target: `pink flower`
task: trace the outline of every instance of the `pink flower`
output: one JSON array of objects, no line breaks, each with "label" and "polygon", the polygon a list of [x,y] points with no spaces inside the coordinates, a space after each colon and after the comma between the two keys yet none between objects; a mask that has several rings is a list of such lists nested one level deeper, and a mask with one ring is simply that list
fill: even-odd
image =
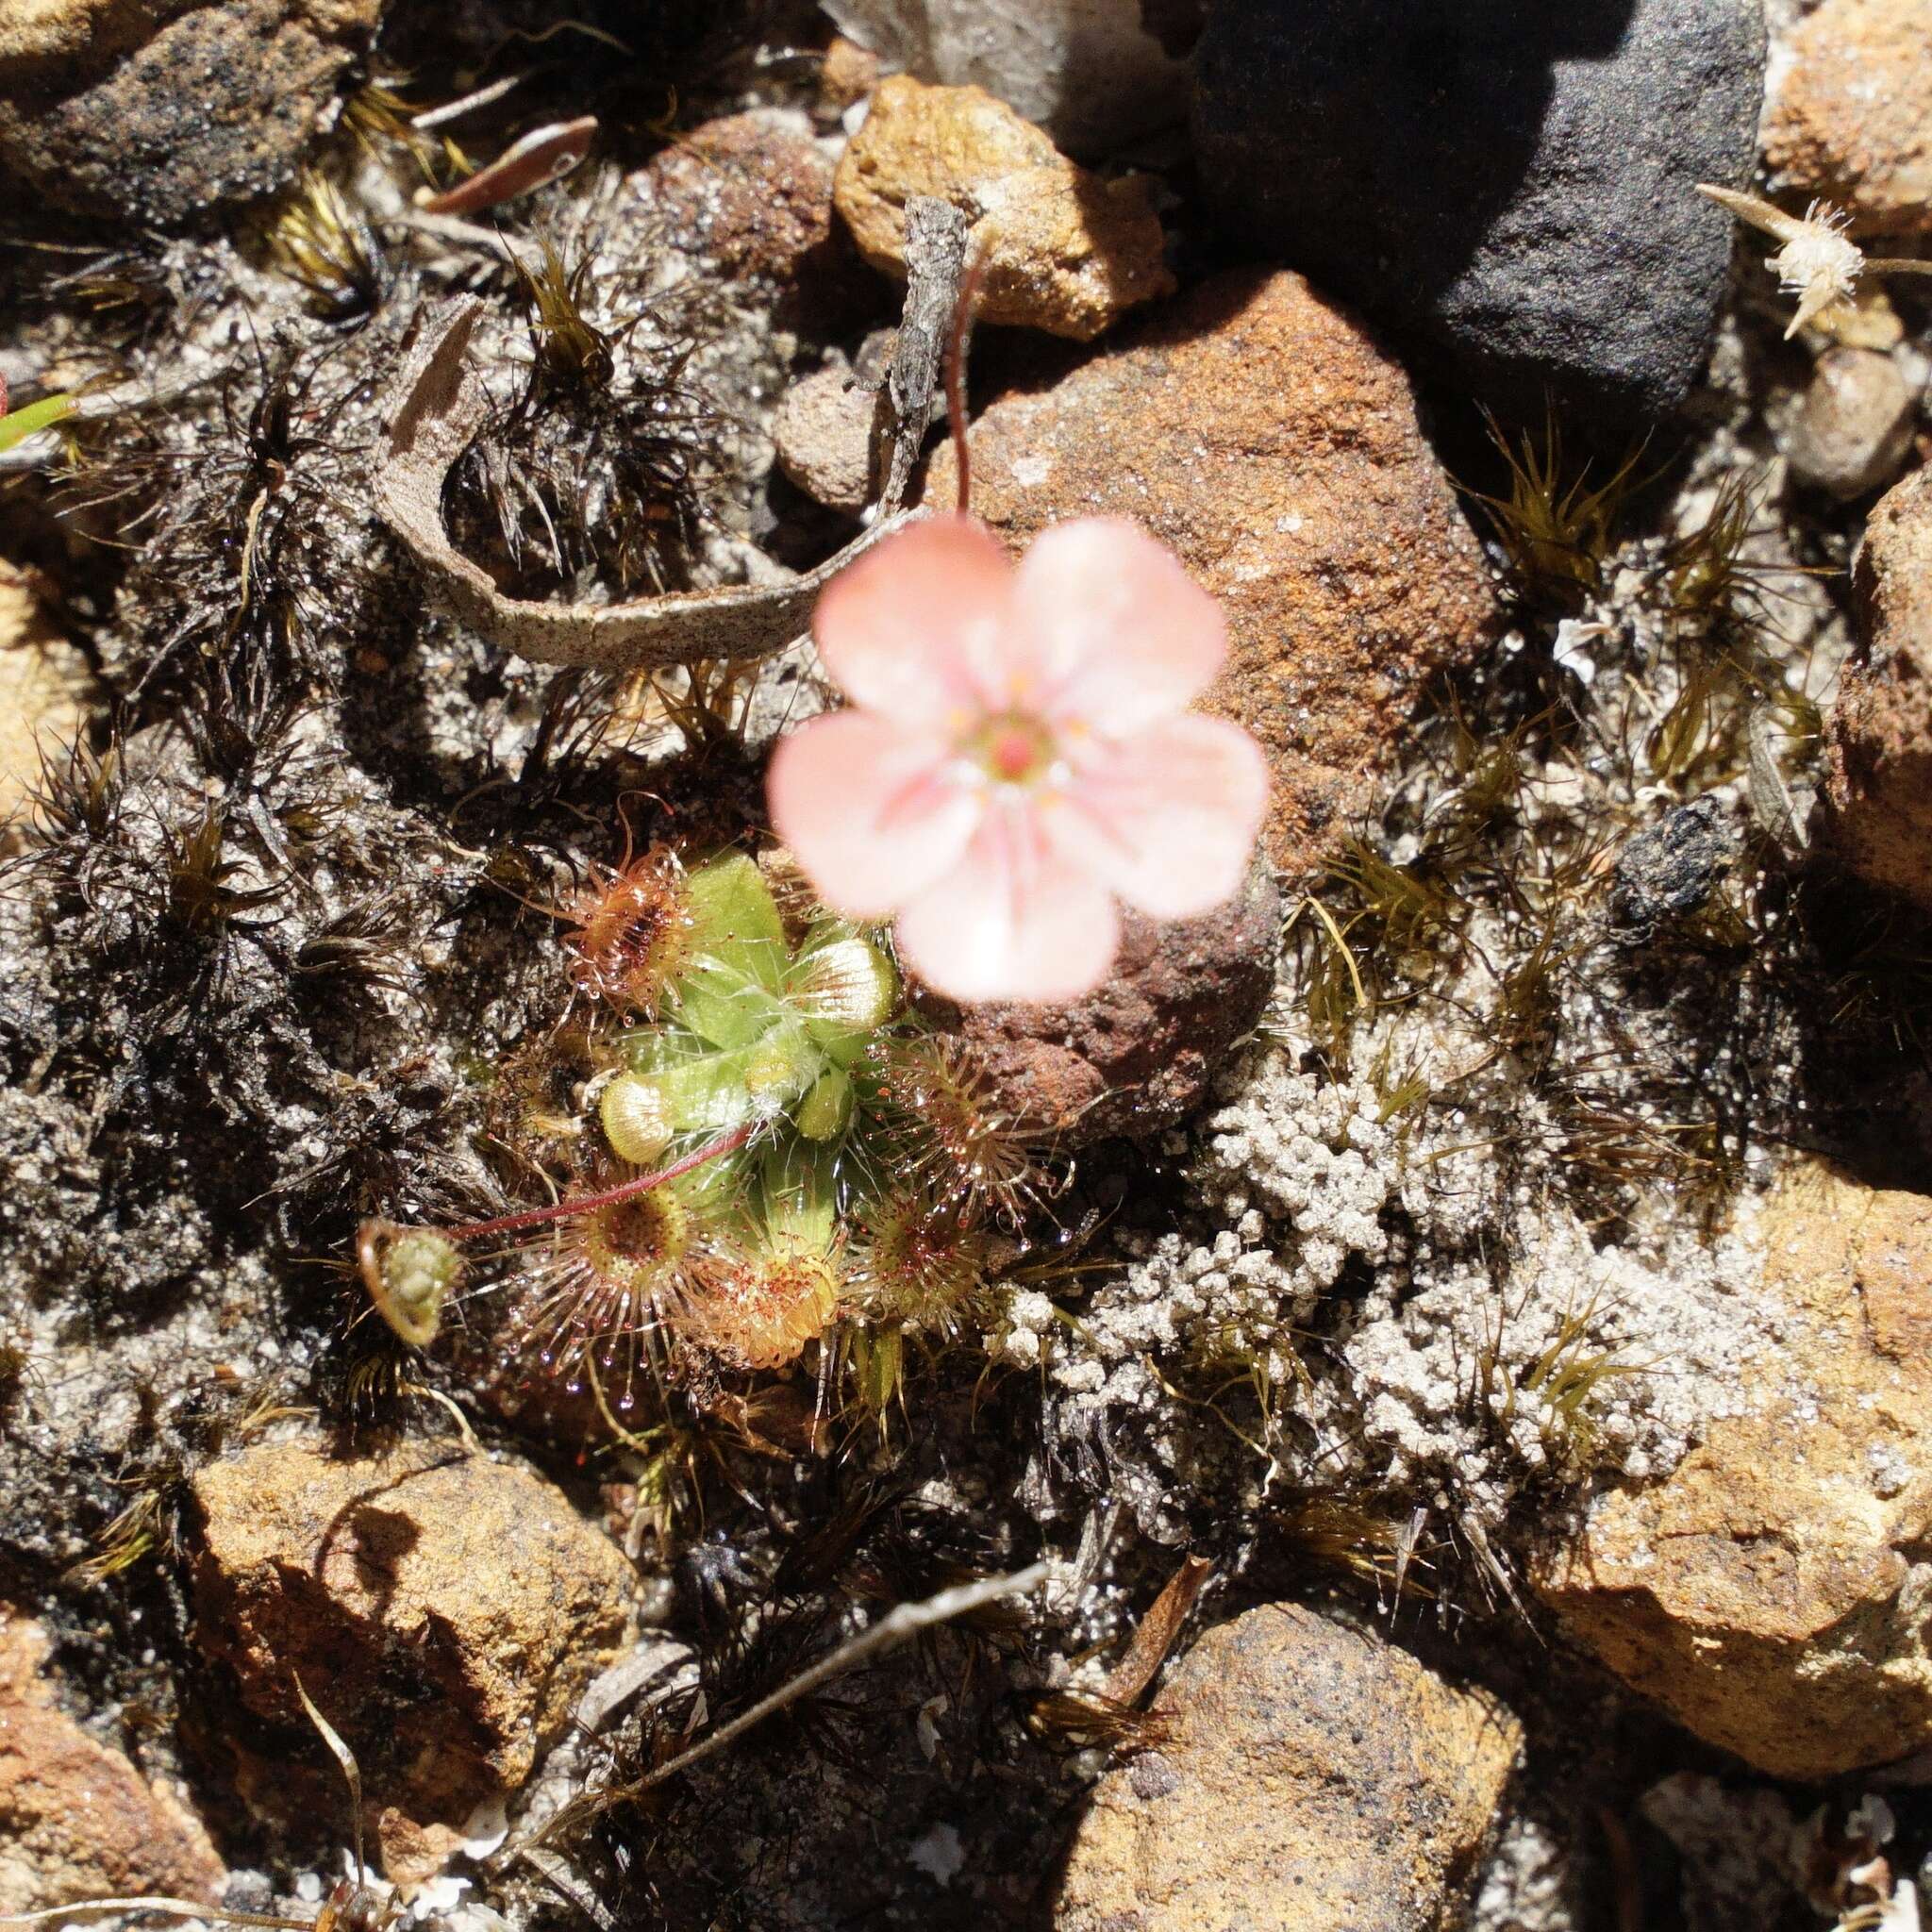
[{"label": "pink flower", "polygon": [[1169,553],[1137,526],[1116,519],[1081,519],[1045,531],[1016,569],[983,525],[962,516],[929,518],[889,539],[832,582],[818,603],[813,628],[823,664],[852,706],[811,722],[777,745],[768,782],[773,822],[828,906],[856,920],[896,918],[896,941],[907,962],[936,990],[958,1000],[1061,1001],[1089,991],[1106,976],[1119,941],[1118,900],[1162,920],[1200,914],[1229,899],[1242,883],[1266,801],[1267,774],[1259,749],[1239,725],[1185,712],[1216,674],[1226,652],[1223,614]]}]

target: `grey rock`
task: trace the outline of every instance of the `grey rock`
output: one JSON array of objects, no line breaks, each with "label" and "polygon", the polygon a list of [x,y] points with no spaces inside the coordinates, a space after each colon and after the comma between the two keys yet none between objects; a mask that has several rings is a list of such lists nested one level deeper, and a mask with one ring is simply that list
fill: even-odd
[{"label": "grey rock", "polygon": [[1189,40],[1195,0],[824,0],[825,9],[850,38],[917,78],[947,85],[977,84],[1049,131],[1065,152],[1090,157],[1185,117],[1187,68],[1175,56]]},{"label": "grey rock", "polygon": [[1657,826],[1630,840],[1616,858],[1611,907],[1620,936],[1636,941],[1649,938],[1658,925],[1703,908],[1740,851],[1740,841],[1719,799],[1706,795],[1670,812]]},{"label": "grey rock", "polygon": [[1766,56],[1760,0],[1472,0],[1451,7],[1422,0],[1220,0],[1196,51],[1195,144],[1207,194],[1229,234],[1357,302],[1407,346],[1507,414],[1541,414],[1546,395],[1612,429],[1632,413],[1663,414],[1686,395],[1708,351],[1730,257],[1729,224],[1692,191],[1699,180],[1740,186],[1754,162]]},{"label": "grey rock", "polygon": [[1810,382],[1784,431],[1783,445],[1795,477],[1841,500],[1849,500],[1885,487],[1896,477],[1908,454],[1918,401],[1917,391],[1893,356],[1874,349],[1840,345],[1825,351],[1814,367]]}]

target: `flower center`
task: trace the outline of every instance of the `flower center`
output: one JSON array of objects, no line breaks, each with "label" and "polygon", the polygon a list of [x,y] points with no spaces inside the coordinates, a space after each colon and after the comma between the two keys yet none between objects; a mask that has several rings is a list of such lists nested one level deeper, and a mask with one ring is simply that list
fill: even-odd
[{"label": "flower center", "polygon": [[993,782],[1019,787],[1035,784],[1044,776],[1055,761],[1057,745],[1051,733],[1038,718],[1020,712],[1007,712],[988,718],[967,741],[964,748]]}]

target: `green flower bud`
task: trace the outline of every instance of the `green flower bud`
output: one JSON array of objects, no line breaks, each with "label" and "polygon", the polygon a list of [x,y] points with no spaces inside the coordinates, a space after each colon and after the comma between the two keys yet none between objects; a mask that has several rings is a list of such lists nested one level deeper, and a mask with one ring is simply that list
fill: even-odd
[{"label": "green flower bud", "polygon": [[793,1114],[793,1123],[799,1134],[808,1141],[823,1142],[832,1141],[849,1125],[855,1112],[856,1097],[850,1074],[835,1067],[821,1075]]},{"label": "green flower bud", "polygon": [[788,1109],[814,1082],[823,1069],[824,1059],[803,1026],[792,1021],[784,1021],[770,1027],[759,1041],[741,1057],[743,1081],[757,1111],[769,1113]]},{"label": "green flower bud", "polygon": [[782,1141],[766,1156],[760,1171],[759,1219],[767,1244],[788,1243],[827,1253],[835,1244],[838,1216],[835,1161],[824,1150]]}]

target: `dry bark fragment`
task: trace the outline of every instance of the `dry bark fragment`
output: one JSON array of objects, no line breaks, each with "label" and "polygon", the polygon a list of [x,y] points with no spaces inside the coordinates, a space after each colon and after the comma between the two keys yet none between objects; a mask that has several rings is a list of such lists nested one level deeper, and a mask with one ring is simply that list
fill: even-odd
[{"label": "dry bark fragment", "polygon": [[[925,512],[898,508],[907,480],[896,463],[878,516],[870,527],[816,569],[779,582],[676,592],[606,605],[557,603],[507,596],[484,569],[456,549],[443,522],[442,496],[447,475],[486,420],[488,398],[468,363],[469,345],[484,308],[477,298],[463,296],[437,309],[401,362],[385,410],[388,431],[373,488],[379,514],[410,551],[457,618],[489,641],[536,662],[632,670],[711,660],[741,660],[769,656],[806,633],[818,595],[831,578],[889,534]],[[907,325],[917,339],[936,305],[949,315],[963,270],[962,220],[927,221],[932,259],[916,264],[908,291]],[[924,436],[930,391],[902,398],[896,386],[890,399],[899,417],[894,441],[899,449]]]}]

